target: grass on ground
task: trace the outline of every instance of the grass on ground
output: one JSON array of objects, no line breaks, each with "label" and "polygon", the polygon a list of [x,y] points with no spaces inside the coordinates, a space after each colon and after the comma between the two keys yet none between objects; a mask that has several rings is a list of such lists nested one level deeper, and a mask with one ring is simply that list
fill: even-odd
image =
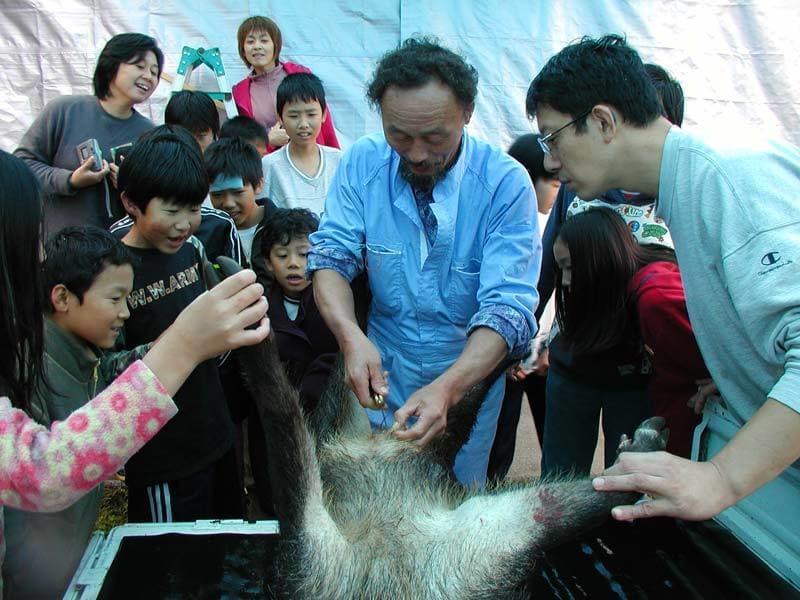
[{"label": "grass on ground", "polygon": [[114,527],[127,523],[127,488],[124,482],[111,480],[105,482],[101,502],[99,515],[93,530],[100,530],[107,533]]}]

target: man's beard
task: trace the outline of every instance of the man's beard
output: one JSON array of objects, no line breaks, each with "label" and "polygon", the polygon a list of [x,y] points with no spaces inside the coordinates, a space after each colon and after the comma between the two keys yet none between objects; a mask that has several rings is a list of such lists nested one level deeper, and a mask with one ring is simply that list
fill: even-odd
[{"label": "man's beard", "polygon": [[442,167],[438,168],[433,174],[419,174],[415,173],[410,169],[409,162],[401,157],[399,168],[400,175],[410,184],[412,188],[420,192],[430,192],[438,182],[444,179],[449,169]]}]

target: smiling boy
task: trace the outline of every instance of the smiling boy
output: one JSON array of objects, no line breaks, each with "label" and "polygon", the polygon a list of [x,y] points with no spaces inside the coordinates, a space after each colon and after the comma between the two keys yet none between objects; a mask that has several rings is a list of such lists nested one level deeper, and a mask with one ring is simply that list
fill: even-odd
[{"label": "smiling boy", "polygon": [[[129,347],[153,341],[173,322],[180,312],[206,289],[203,278],[204,251],[201,243],[192,236],[201,221],[200,207],[208,191],[208,184],[198,146],[188,132],[180,127],[162,126],[141,138],[121,165],[119,181],[122,201],[135,223],[122,240],[135,259],[133,290],[128,297],[131,316],[125,327],[125,345]],[[232,452],[233,427],[223,393],[215,360],[207,360],[197,367],[174,397],[180,411],[176,417],[130,460],[126,468],[126,479],[129,486],[129,520],[158,522],[189,521],[204,518],[236,516],[236,468]],[[224,489],[217,480],[221,473],[234,477]]]},{"label": "smiling boy", "polygon": [[[109,233],[94,226],[66,228],[53,235],[47,245],[43,270],[48,302],[45,323],[45,354],[47,386],[38,386],[31,406],[31,415],[42,425],[64,420],[105,388],[116,376],[120,366],[125,366],[144,355],[146,348],[138,348],[130,352],[110,354],[104,352],[112,348],[122,327],[130,315],[126,299],[134,284],[131,258],[124,247]],[[78,565],[87,544],[99,511],[102,485],[89,492],[72,506],[56,513],[44,514],[6,509],[6,539],[9,552],[3,565],[5,590],[9,597],[61,597]]]},{"label": "smiling boy", "polygon": [[269,198],[265,198],[262,205],[256,204],[256,198],[262,190],[262,178],[261,159],[259,153],[251,144],[241,138],[223,138],[210,145],[203,156],[207,177],[210,182],[210,199],[215,208],[226,212],[234,221],[246,258],[253,267],[261,282],[267,284],[271,278],[265,268],[261,258],[260,235],[264,221],[276,207]]},{"label": "smiling boy", "polygon": [[287,145],[263,158],[264,195],[272,200],[276,206],[283,208],[306,208],[320,217],[324,209],[325,197],[341,158],[341,150],[318,144],[316,140],[324,122],[328,117],[324,88],[319,78],[310,73],[299,73],[286,76],[277,89],[277,110],[290,141]]}]

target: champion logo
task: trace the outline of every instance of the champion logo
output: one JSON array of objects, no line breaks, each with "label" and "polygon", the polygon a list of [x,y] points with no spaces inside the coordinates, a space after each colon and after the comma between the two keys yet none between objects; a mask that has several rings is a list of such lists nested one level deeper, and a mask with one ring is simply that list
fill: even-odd
[{"label": "champion logo", "polygon": [[779,252],[774,251],[764,254],[760,260],[760,262],[765,268],[757,273],[757,275],[761,276],[778,271],[778,270],[794,264],[794,261],[790,258],[786,258]]}]

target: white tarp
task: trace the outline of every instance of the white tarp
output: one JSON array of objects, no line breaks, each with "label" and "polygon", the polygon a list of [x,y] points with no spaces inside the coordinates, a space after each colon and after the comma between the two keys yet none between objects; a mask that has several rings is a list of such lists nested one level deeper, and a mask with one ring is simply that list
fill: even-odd
[{"label": "white tarp", "polygon": [[[744,135],[742,125],[800,144],[800,62],[796,48],[800,26],[800,3],[796,0],[557,0],[550,2],[531,0],[382,0],[204,1],[154,0],[0,0],[0,88],[4,101],[0,105],[0,147],[11,151],[42,106],[60,94],[91,94],[91,78],[98,53],[113,34],[128,31],[144,32],[157,38],[166,56],[165,72],[175,73],[182,47],[220,47],[231,84],[247,74],[236,50],[236,26],[249,14],[272,16],[283,30],[284,46],[282,57],[307,65],[323,79],[343,148],[359,136],[379,129],[379,118],[364,99],[364,89],[378,56],[412,34],[433,34],[466,57],[480,72],[479,98],[470,129],[475,134],[504,147],[517,135],[532,129],[524,114],[525,89],[548,57],[575,38],[612,32],[625,34],[645,60],[661,64],[682,82],[687,98],[685,127],[712,125],[733,135]],[[149,102],[139,110],[159,124],[171,87],[163,81]],[[215,89],[214,78],[198,70],[189,81],[197,87]]]}]

